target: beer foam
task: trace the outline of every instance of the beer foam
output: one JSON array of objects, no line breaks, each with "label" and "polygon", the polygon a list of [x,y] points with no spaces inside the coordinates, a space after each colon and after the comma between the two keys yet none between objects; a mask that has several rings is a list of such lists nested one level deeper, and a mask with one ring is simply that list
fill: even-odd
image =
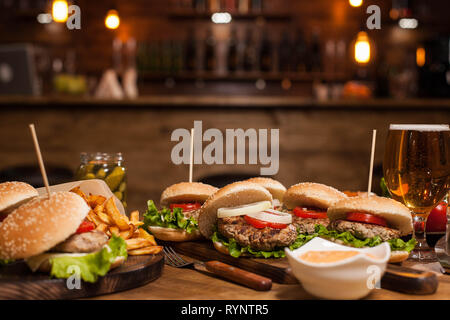
[{"label": "beer foam", "polygon": [[430,124],[390,124],[389,130],[404,130],[423,131],[427,131],[425,132],[434,131],[450,131],[450,129],[449,125],[445,124],[438,124],[434,125]]}]

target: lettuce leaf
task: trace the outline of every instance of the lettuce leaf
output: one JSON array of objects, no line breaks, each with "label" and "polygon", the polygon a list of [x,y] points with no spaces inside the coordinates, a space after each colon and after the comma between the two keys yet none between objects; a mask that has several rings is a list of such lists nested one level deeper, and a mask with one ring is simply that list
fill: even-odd
[{"label": "lettuce leaf", "polygon": [[77,257],[65,256],[61,257],[57,257],[49,260],[52,266],[50,275],[59,278],[69,278],[74,272],[73,266],[78,267],[80,271],[80,276],[82,280],[93,283],[97,281],[98,276],[104,276],[110,269],[111,264],[115,261],[117,257],[122,257],[127,258],[127,247],[125,241],[120,237],[113,235],[109,241],[107,246],[97,252]]},{"label": "lettuce leaf", "polygon": [[[238,244],[235,239],[228,239],[223,236],[219,232],[215,231],[212,236],[211,240],[214,242],[219,242],[228,248],[229,254],[233,257],[237,258],[244,253],[250,254],[254,257],[259,258],[281,258],[285,257],[284,248],[277,248],[272,251],[260,251],[254,250],[249,246],[243,247]],[[288,247],[293,250],[298,248],[313,238],[318,235],[307,235],[299,234],[293,244]]]},{"label": "lettuce leaf", "polygon": [[148,226],[156,226],[168,228],[179,229],[185,230],[188,234],[198,229],[198,223],[193,217],[186,219],[181,208],[175,208],[172,210],[168,208],[163,208],[159,211],[152,200],[149,200],[147,203],[148,208],[144,215],[144,224],[141,228],[147,229]]},{"label": "lettuce leaf", "polygon": [[[344,232],[340,233],[334,230],[329,230],[322,225],[315,225],[315,234],[323,238],[327,238],[333,240],[340,240],[346,245],[358,248],[365,247],[373,247],[378,245],[383,242],[380,237],[377,236],[372,238],[360,239],[357,238],[349,232]],[[405,251],[409,252],[414,249],[417,241],[413,238],[406,242],[401,239],[397,238],[398,239],[392,239],[387,241],[390,246],[392,251]]]}]

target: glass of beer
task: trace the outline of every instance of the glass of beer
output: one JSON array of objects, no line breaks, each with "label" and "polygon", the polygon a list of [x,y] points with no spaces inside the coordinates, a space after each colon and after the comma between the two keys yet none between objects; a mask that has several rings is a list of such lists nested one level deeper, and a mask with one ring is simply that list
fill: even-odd
[{"label": "glass of beer", "polygon": [[413,219],[414,235],[418,243],[408,259],[422,262],[431,262],[438,261],[435,252],[430,249],[426,241],[426,221],[430,212],[444,197],[449,190],[450,182],[450,132],[449,125],[425,125],[403,124],[391,124],[389,129],[384,156],[383,168],[386,185],[393,199],[401,202],[410,209]]}]

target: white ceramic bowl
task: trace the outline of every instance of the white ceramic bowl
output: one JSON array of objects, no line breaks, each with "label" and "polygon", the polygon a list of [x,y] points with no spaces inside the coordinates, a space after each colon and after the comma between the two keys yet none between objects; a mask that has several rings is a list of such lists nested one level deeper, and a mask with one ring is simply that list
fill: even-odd
[{"label": "white ceramic bowl", "polygon": [[[391,251],[388,243],[382,243],[381,245],[371,248],[365,248],[361,249],[345,246],[318,237],[313,239],[303,246],[297,249],[292,251],[286,248],[285,252],[294,275],[301,283],[306,291],[315,296],[327,299],[356,299],[363,298],[376,286],[373,284],[383,276]],[[358,251],[362,253],[357,255],[332,263],[313,263],[302,260],[299,256],[308,251]],[[368,253],[377,258],[372,258],[363,253]]]}]

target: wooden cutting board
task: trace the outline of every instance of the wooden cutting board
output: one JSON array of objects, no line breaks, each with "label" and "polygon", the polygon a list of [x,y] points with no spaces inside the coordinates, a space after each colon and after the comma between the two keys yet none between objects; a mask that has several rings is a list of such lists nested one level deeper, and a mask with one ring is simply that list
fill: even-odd
[{"label": "wooden cutting board", "polygon": [[66,283],[66,279],[60,279],[50,278],[48,274],[40,273],[32,273],[23,261],[17,262],[4,267],[0,267],[0,299],[67,299],[84,298],[112,293],[130,289],[146,284],[156,279],[161,275],[164,264],[164,258],[162,253],[157,255],[129,256],[124,265],[109,272],[104,277],[100,277],[96,283],[89,283],[81,281],[81,289],[68,289]]},{"label": "wooden cutting board", "polygon": [[[211,241],[199,241],[195,242],[174,242],[169,244],[179,253],[198,260],[203,261],[217,260],[272,279],[275,282],[283,284],[299,284],[298,280],[292,274],[287,258],[275,259],[259,259],[246,257],[234,258],[217,251],[213,246]],[[412,294],[431,294],[437,291],[438,281],[437,277],[434,273],[421,271],[396,265],[389,264],[381,281],[381,287],[389,290]]]}]

